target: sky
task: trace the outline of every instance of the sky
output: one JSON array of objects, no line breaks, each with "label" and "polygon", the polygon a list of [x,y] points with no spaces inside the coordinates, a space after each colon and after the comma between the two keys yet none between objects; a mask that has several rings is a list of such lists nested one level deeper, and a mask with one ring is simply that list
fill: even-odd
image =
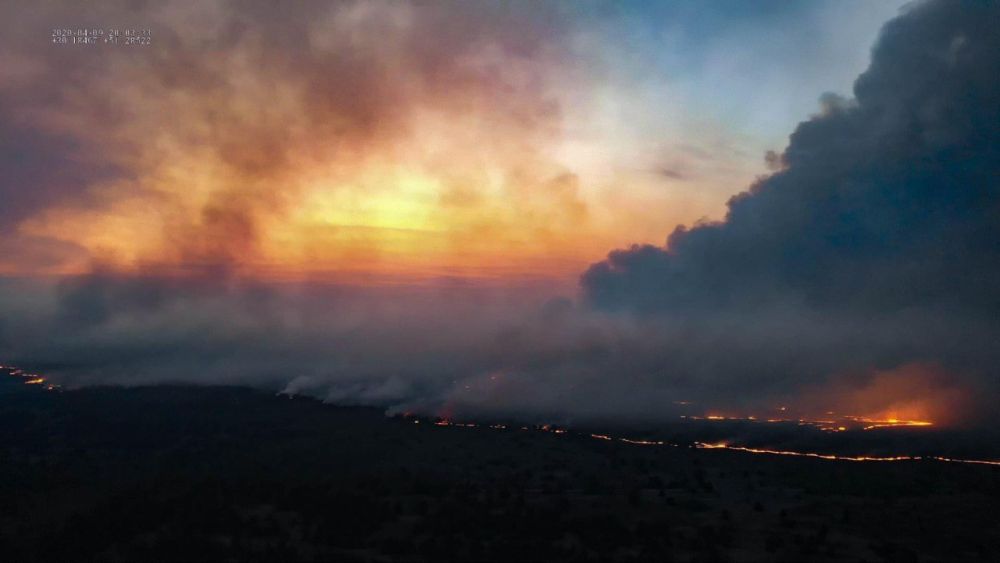
[{"label": "sky", "polygon": [[[996,396],[997,272],[998,41],[988,31],[998,15],[994,2],[694,2],[229,2],[7,3],[0,13],[0,358],[41,368],[65,384],[186,382],[247,384],[399,410],[478,414],[511,412],[540,417],[670,417],[683,402],[745,415],[791,402],[810,412],[836,410],[981,424],[987,398]],[[149,46],[54,45],[53,28],[148,28]]]},{"label": "sky", "polygon": [[[3,149],[11,173],[3,186],[5,246],[0,271],[12,275],[81,273],[98,261],[122,270],[178,271],[223,265],[255,278],[403,284],[458,278],[502,284],[530,279],[571,286],[579,272],[612,248],[633,242],[660,242],[671,227],[723,215],[725,201],[766,170],[765,153],[783,149],[791,127],[819,109],[818,96],[827,91],[848,93],[882,22],[899,9],[893,2],[762,2],[550,3],[291,3],[289,9],[251,2],[9,3],[3,10]],[[128,26],[150,29],[151,45],[133,49],[52,45],[51,28]]]}]

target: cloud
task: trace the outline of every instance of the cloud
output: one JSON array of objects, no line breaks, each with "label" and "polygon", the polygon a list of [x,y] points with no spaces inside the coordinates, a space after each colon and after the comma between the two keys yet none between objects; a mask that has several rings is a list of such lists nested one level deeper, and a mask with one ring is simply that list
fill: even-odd
[{"label": "cloud", "polygon": [[95,163],[84,156],[86,152],[75,139],[59,137],[16,124],[13,117],[0,113],[0,168],[5,172],[0,179],[0,200],[4,203],[0,208],[0,232],[9,233],[18,219],[35,212],[54,201],[80,197],[88,184],[115,173],[110,167]]},{"label": "cloud", "polygon": [[[561,114],[556,85],[566,57],[565,30],[554,5],[440,3],[421,7],[393,2],[295,3],[279,7],[267,2],[202,3],[180,0],[160,3],[110,2],[95,6],[68,2],[4,5],[0,41],[5,78],[0,84],[0,154],[3,233],[72,241],[98,260],[136,269],[234,266],[303,268],[318,260],[341,267],[353,257],[412,251],[391,246],[401,236],[381,229],[431,221],[442,233],[437,240],[407,242],[443,253],[477,230],[498,238],[519,221],[544,230],[548,220],[560,220],[564,201],[582,205],[580,198],[562,188],[571,172],[548,156],[543,146],[559,130]],[[53,26],[108,28],[126,24],[151,29],[152,45],[139,48],[52,46],[48,36]],[[425,191],[462,193],[471,206],[436,206]],[[565,221],[578,220],[572,207]]]},{"label": "cloud", "polygon": [[[554,299],[552,287],[504,287],[444,281],[438,285],[374,287],[260,281],[228,267],[268,244],[286,244],[268,218],[293,214],[303,163],[334,157],[321,178],[338,177],[357,160],[376,146],[380,165],[407,154],[423,108],[456,105],[458,126],[526,133],[527,147],[511,149],[509,134],[482,148],[485,153],[512,151],[502,192],[517,199],[514,213],[536,217],[524,230],[489,224],[524,245],[545,243],[552,223],[580,224],[591,211],[578,201],[579,177],[549,163],[539,151],[555,112],[539,83],[551,22],[500,9],[474,14],[391,4],[338,4],[328,12],[310,4],[264,38],[256,32],[274,17],[269,4],[241,4],[243,11],[174,3],[149,17],[201,26],[196,33],[181,25],[162,36],[171,49],[115,61],[118,76],[135,77],[142,92],[161,87],[171,94],[145,101],[125,96],[102,114],[129,121],[100,147],[111,165],[151,171],[140,187],[114,174],[85,189],[71,213],[86,217],[92,207],[155,210],[152,229],[101,227],[104,236],[138,238],[160,227],[183,271],[122,267],[114,259],[59,282],[0,279],[0,358],[42,370],[68,385],[185,382],[246,384],[319,396],[331,401],[460,415],[509,414],[550,419],[674,417],[678,400],[745,414],[799,399],[820,410],[824,400],[856,401],[866,409],[941,409],[935,395],[975,412],[996,395],[1000,232],[997,194],[999,83],[995,80],[998,40],[988,25],[999,9],[993,4],[935,2],[916,5],[885,27],[869,68],[856,82],[853,100],[824,96],[819,113],[796,129],[782,155],[771,157],[773,172],[730,201],[726,220],[676,228],[665,246],[639,245],[613,252],[581,277],[582,300]],[[474,180],[488,180],[476,159],[449,171],[448,209],[465,209],[483,200]],[[76,133],[73,107],[45,104],[33,124]],[[152,148],[128,148],[154,125],[166,128]],[[482,255],[482,227],[461,241],[468,256]],[[55,254],[75,252],[35,233],[37,244]],[[18,204],[29,215],[56,196]],[[44,139],[61,156],[81,148]],[[366,260],[386,249],[360,247],[354,255]],[[453,141],[444,135],[419,139],[421,146]],[[337,205],[319,202],[309,206],[336,214]],[[186,119],[160,121],[155,115],[183,115]],[[382,175],[362,186],[377,191]],[[346,226],[341,231],[354,233],[372,226]]]},{"label": "cloud", "polygon": [[675,229],[664,246],[639,245],[613,252],[582,274],[581,283],[587,303],[600,310],[623,311],[673,324],[685,323],[699,331],[720,330],[714,347],[732,360],[716,360],[716,378],[729,378],[735,385],[780,382],[780,387],[801,388],[850,371],[897,366],[912,361],[939,361],[954,371],[955,384],[985,386],[996,392],[994,339],[1000,335],[1000,293],[1000,197],[1000,82],[996,78],[1000,41],[988,22],[999,15],[995,3],[929,2],[914,5],[884,27],[868,68],[855,82],[853,100],[824,95],[820,113],[797,127],[780,159],[780,168],[730,200],[725,220]]}]

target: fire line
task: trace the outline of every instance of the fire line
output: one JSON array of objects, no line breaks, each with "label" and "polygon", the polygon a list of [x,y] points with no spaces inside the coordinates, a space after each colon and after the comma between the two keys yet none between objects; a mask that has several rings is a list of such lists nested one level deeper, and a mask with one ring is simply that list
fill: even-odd
[{"label": "fire line", "polygon": [[[1000,467],[1000,460],[985,460],[956,458],[932,455],[920,456],[901,455],[895,456],[854,456],[762,448],[755,448],[724,443],[715,443],[695,442],[689,446],[657,440],[636,439],[625,437],[617,437],[606,434],[572,432],[573,435],[601,441],[615,441],[637,446],[688,447],[704,450],[726,450],[758,455],[785,456],[819,459],[829,461],[872,462],[899,462],[930,461],[995,466]],[[481,427],[472,423],[457,423],[447,420],[436,420],[433,425],[439,427]],[[534,431],[564,435],[570,432],[550,425],[534,426]],[[495,424],[487,427],[496,430],[504,430],[507,426],[500,424]],[[419,419],[414,419],[413,423],[419,423]],[[521,429],[528,430],[528,426]]]}]

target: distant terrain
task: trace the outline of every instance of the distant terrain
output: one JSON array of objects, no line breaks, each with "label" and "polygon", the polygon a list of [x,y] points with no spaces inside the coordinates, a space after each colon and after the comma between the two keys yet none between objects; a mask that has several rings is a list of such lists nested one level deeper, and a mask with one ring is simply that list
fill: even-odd
[{"label": "distant terrain", "polygon": [[0,559],[29,561],[173,559],[407,561],[429,560],[818,561],[927,561],[992,560],[1000,550],[1000,468],[927,461],[859,463],[677,447],[648,447],[571,432],[434,426],[433,421],[386,417],[378,409],[337,407],[306,398],[289,398],[244,388],[166,386],[55,391],[3,381],[0,392]]}]

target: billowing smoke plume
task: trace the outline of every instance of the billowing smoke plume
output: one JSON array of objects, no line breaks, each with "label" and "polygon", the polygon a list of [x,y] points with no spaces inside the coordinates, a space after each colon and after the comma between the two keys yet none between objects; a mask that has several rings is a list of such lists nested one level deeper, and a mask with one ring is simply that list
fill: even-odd
[{"label": "billowing smoke plume", "polygon": [[[717,336],[680,353],[682,358],[700,355],[708,360],[710,377],[759,392],[819,383],[829,377],[920,362],[942,364],[950,374],[941,384],[981,387],[997,393],[997,339],[1000,335],[1000,125],[1000,39],[993,28],[1000,6],[989,2],[933,2],[914,5],[904,15],[886,25],[873,52],[871,67],[856,80],[853,100],[824,95],[822,113],[797,127],[778,163],[781,169],[731,199],[725,221],[675,229],[664,247],[641,246],[615,251],[582,275],[586,301],[598,309],[624,311],[689,327],[693,334]],[[665,364],[685,370],[682,362]]]}]

